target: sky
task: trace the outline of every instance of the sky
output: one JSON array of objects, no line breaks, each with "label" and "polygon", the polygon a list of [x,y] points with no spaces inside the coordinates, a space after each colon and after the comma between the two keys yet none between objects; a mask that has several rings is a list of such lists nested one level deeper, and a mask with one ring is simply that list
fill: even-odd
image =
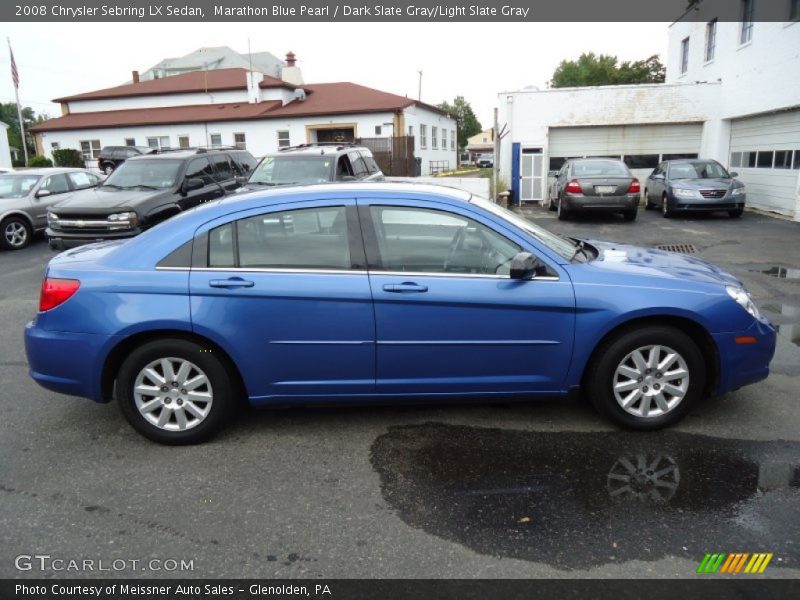
[{"label": "sky", "polygon": [[[227,46],[246,54],[249,40],[252,52],[267,51],[281,58],[291,49],[296,55],[306,83],[348,81],[390,92],[416,98],[419,78],[418,71],[422,70],[422,101],[433,104],[462,95],[468,100],[485,129],[490,127],[498,93],[533,85],[544,89],[560,60],[577,58],[583,52],[611,54],[622,60],[641,60],[658,53],[666,61],[668,23],[337,23],[1,23],[0,34],[10,38],[20,77],[20,102],[39,113],[60,116],[60,106],[49,101],[53,98],[114,86],[130,81],[132,70],[144,71],[165,58],[181,56],[203,46]],[[7,47],[0,49],[0,101],[14,102]]]}]

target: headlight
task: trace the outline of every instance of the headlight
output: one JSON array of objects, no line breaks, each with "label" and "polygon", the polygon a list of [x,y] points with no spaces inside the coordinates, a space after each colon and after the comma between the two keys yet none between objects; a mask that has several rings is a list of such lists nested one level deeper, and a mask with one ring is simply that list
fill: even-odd
[{"label": "headlight", "polygon": [[744,289],[740,287],[726,286],[726,291],[733,300],[743,308],[752,316],[757,319],[761,319],[760,313],[753,301],[749,293]]},{"label": "headlight", "polygon": [[47,214],[47,220],[48,226],[52,227],[53,225],[57,224],[59,219],[57,215],[53,213],[49,212]]},{"label": "headlight", "polygon": [[691,189],[677,188],[673,188],[672,192],[676,197],[691,198],[696,197],[696,191]]},{"label": "headlight", "polygon": [[128,212],[115,213],[108,216],[107,219],[112,224],[110,228],[113,229],[119,229],[134,228],[137,224],[138,221],[136,212],[132,211]]},{"label": "headlight", "polygon": [[745,187],[738,187],[732,189],[731,194],[733,196],[737,196],[744,195],[745,193]]}]

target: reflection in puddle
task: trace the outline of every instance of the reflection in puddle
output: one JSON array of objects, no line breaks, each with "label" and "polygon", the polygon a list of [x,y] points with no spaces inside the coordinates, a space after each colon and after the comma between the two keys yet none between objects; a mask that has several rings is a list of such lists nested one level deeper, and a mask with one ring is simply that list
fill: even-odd
[{"label": "reflection in puddle", "polygon": [[383,497],[406,523],[434,535],[465,545],[478,553],[547,563],[562,569],[584,568],[629,560],[655,560],[670,554],[697,561],[708,551],[770,551],[780,558],[775,565],[797,567],[800,562],[800,463],[800,443],[729,440],[675,432],[631,433],[543,433],[435,424],[393,427],[372,445],[372,464],[381,477]]},{"label": "reflection in puddle", "polygon": [[787,279],[800,279],[800,269],[794,268],[790,268],[779,266],[773,266],[764,270],[760,270],[759,272],[773,277]]},{"label": "reflection in puddle", "polygon": [[800,346],[800,309],[796,306],[785,304],[776,304],[772,303],[763,305],[764,310],[768,315],[780,335],[794,344]]}]

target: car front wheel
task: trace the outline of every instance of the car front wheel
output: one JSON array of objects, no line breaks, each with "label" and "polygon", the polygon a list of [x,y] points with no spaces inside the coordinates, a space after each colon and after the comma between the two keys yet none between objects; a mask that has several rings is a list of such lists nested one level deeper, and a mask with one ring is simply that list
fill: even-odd
[{"label": "car front wheel", "polygon": [[133,350],[123,363],[118,373],[116,385],[116,395],[121,411],[130,424],[141,434],[156,442],[169,445],[184,445],[206,441],[223,425],[233,403],[233,387],[230,376],[223,362],[209,349],[188,340],[169,339],[149,342]]},{"label": "car front wheel", "polygon": [[673,214],[673,212],[669,205],[668,199],[665,193],[662,197],[662,214],[664,218],[670,218]]},{"label": "car front wheel", "polygon": [[27,221],[20,217],[10,217],[0,222],[0,246],[7,250],[18,250],[26,247],[30,242],[33,234],[32,229]]},{"label": "car front wheel", "polygon": [[672,424],[684,417],[701,397],[705,386],[705,363],[699,349],[692,339],[680,330],[661,326],[650,326],[626,332],[611,339],[599,348],[587,372],[588,392],[593,404],[598,411],[624,427],[641,430],[658,429]]}]

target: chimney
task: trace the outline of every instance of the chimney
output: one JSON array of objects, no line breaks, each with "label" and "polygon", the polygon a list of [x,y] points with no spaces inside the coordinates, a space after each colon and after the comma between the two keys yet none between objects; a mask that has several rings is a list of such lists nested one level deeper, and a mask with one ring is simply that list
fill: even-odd
[{"label": "chimney", "polygon": [[281,72],[281,79],[285,82],[298,86],[303,85],[303,80],[300,68],[296,66],[296,55],[291,51],[289,51],[286,56],[285,61],[286,65]]},{"label": "chimney", "polygon": [[139,71],[137,70],[133,70],[132,73],[132,82],[135,84],[140,82],[140,78]]}]

